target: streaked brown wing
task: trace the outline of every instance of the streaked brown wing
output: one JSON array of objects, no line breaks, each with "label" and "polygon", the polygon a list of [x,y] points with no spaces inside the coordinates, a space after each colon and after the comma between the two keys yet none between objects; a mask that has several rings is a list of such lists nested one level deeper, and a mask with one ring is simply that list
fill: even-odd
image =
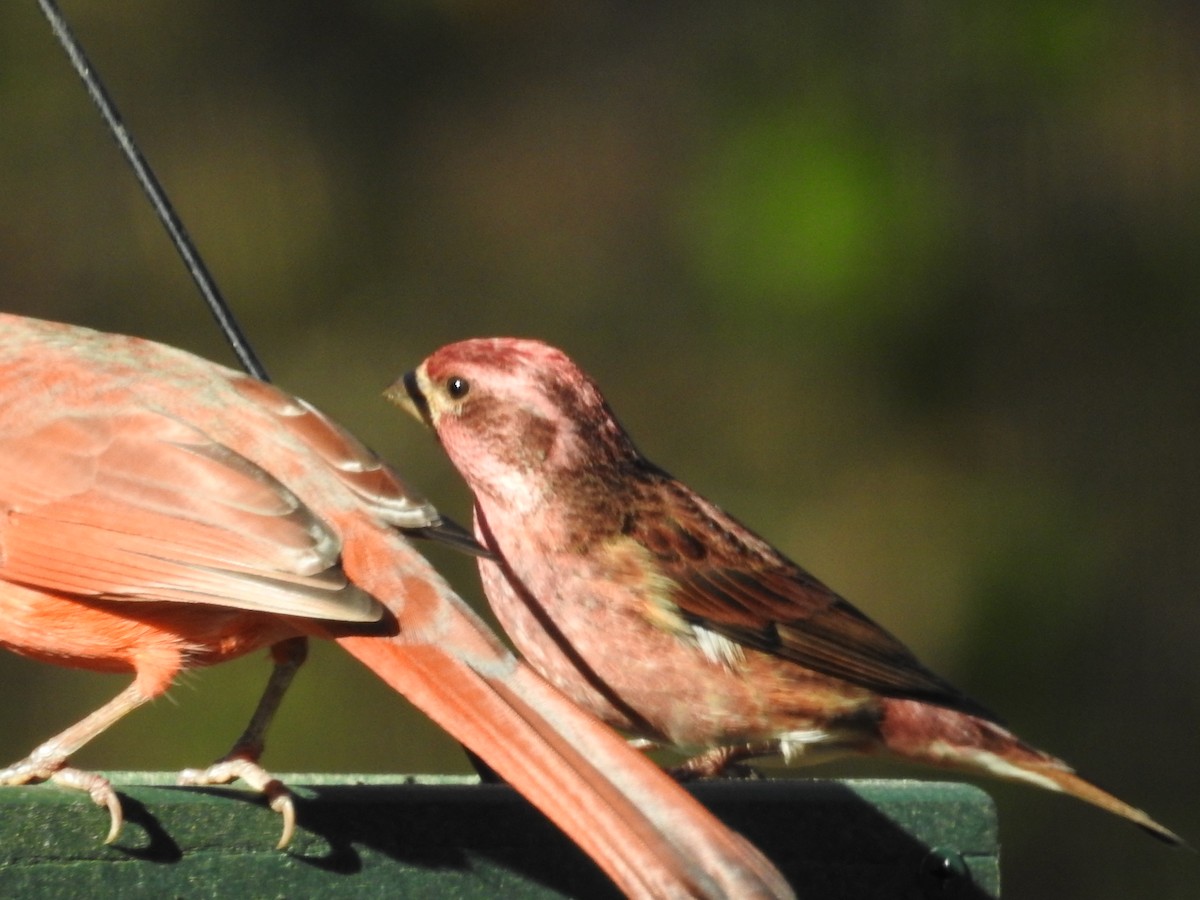
[{"label": "streaked brown wing", "polygon": [[995,716],[923,666],[903,643],[727,514],[667,476],[649,489],[638,507],[652,510],[629,525],[627,532],[649,550],[661,565],[663,574],[677,586],[671,595],[686,620],[737,642],[889,696],[926,700],[994,720]]},{"label": "streaked brown wing", "polygon": [[272,475],[185,422],[150,410],[128,406],[113,410],[85,405],[4,422],[0,432],[0,506],[6,514],[0,524],[0,577],[37,588],[117,601],[170,601],[213,604],[287,615],[349,621],[373,621],[381,614],[377,602],[348,583],[338,565],[341,539]]}]

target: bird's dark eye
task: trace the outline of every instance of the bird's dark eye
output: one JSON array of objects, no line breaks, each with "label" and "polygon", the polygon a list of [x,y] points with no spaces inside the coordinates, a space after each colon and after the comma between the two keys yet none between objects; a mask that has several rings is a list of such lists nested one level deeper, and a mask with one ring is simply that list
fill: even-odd
[{"label": "bird's dark eye", "polygon": [[466,395],[470,389],[470,384],[466,379],[456,376],[452,376],[446,380],[446,390],[450,397],[454,399],[460,399]]}]

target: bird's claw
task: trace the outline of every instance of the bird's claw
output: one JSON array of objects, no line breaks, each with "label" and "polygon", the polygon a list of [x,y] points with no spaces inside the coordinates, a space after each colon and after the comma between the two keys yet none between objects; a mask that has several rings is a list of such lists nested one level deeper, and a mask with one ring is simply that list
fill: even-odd
[{"label": "bird's claw", "polygon": [[120,835],[124,824],[123,807],[118,794],[106,780],[102,780],[89,790],[89,795],[96,804],[107,808],[110,814],[110,829],[103,842],[110,845],[116,842]]},{"label": "bird's claw", "polygon": [[178,775],[178,784],[188,786],[201,786],[224,785],[240,779],[252,789],[260,793],[266,798],[271,809],[281,815],[283,822],[282,833],[276,849],[285,850],[294,837],[297,815],[293,796],[284,784],[264,769],[253,759],[243,756],[231,755],[204,769],[186,769]]},{"label": "bird's claw", "polygon": [[33,784],[49,781],[67,789],[85,791],[96,805],[106,808],[110,815],[110,829],[103,843],[112,844],[119,838],[124,824],[123,808],[119,796],[107,778],[99,774],[66,766],[61,758],[51,759],[40,758],[36,753],[21,762],[0,771],[0,785],[20,785]]},{"label": "bird's claw", "polygon": [[678,781],[684,783],[697,780],[727,777],[742,779],[755,779],[762,777],[753,769],[741,761],[768,753],[772,749],[770,744],[746,744],[714,747],[700,753],[669,769],[668,773]]},{"label": "bird's claw", "polygon": [[279,793],[269,799],[270,808],[280,814],[283,820],[283,825],[280,838],[275,848],[282,851],[289,846],[293,838],[296,824],[296,812],[294,800],[289,791],[280,782],[275,782],[279,788]]},{"label": "bird's claw", "polygon": [[96,805],[107,808],[110,815],[110,829],[104,840],[104,844],[112,844],[119,838],[124,822],[123,809],[119,796],[107,778],[95,773],[69,767],[63,767],[49,774],[48,780],[63,787],[87,792]]}]

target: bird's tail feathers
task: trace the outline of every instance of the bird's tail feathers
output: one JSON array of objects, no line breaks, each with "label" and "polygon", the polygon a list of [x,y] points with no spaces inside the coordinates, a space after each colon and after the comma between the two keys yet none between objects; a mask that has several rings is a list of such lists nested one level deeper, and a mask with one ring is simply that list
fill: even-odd
[{"label": "bird's tail feathers", "polygon": [[782,876],[753,845],[727,828],[648,759],[517,661],[422,559],[397,536],[389,533],[370,545],[360,539],[347,540],[346,572],[385,605],[397,619],[399,632],[391,636],[334,636],[337,642],[474,753],[560,827],[595,860],[627,895],[636,897],[783,898],[794,896]]},{"label": "bird's tail feathers", "polygon": [[1065,793],[1133,822],[1158,839],[1175,846],[1188,846],[1180,837],[1143,812],[1081,777],[1065,762],[1027,744],[999,725],[961,712],[916,701],[888,699],[879,725],[884,747],[889,753],[908,760],[988,775]]}]

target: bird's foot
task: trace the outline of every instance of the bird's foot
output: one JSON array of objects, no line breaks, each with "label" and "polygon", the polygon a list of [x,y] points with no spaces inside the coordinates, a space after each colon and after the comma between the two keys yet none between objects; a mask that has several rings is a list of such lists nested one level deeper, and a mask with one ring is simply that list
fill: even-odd
[{"label": "bird's foot", "polygon": [[64,758],[39,758],[36,751],[27,758],[0,771],[0,784],[11,786],[33,784],[49,781],[63,787],[87,792],[96,805],[106,808],[110,815],[110,829],[103,843],[113,844],[120,835],[124,821],[123,810],[119,796],[107,778],[99,774],[69,767]]},{"label": "bird's foot", "polygon": [[270,808],[282,816],[283,826],[277,849],[285,849],[290,843],[294,835],[296,823],[296,810],[293,796],[285,785],[260,766],[256,759],[236,751],[205,769],[186,769],[178,775],[178,784],[188,786],[203,786],[224,785],[240,779],[252,789],[264,795]]},{"label": "bird's foot", "polygon": [[682,782],[723,777],[743,779],[759,779],[763,775],[742,761],[775,752],[775,745],[763,743],[750,744],[714,747],[690,758],[679,765],[668,769],[668,773],[678,781]]}]

